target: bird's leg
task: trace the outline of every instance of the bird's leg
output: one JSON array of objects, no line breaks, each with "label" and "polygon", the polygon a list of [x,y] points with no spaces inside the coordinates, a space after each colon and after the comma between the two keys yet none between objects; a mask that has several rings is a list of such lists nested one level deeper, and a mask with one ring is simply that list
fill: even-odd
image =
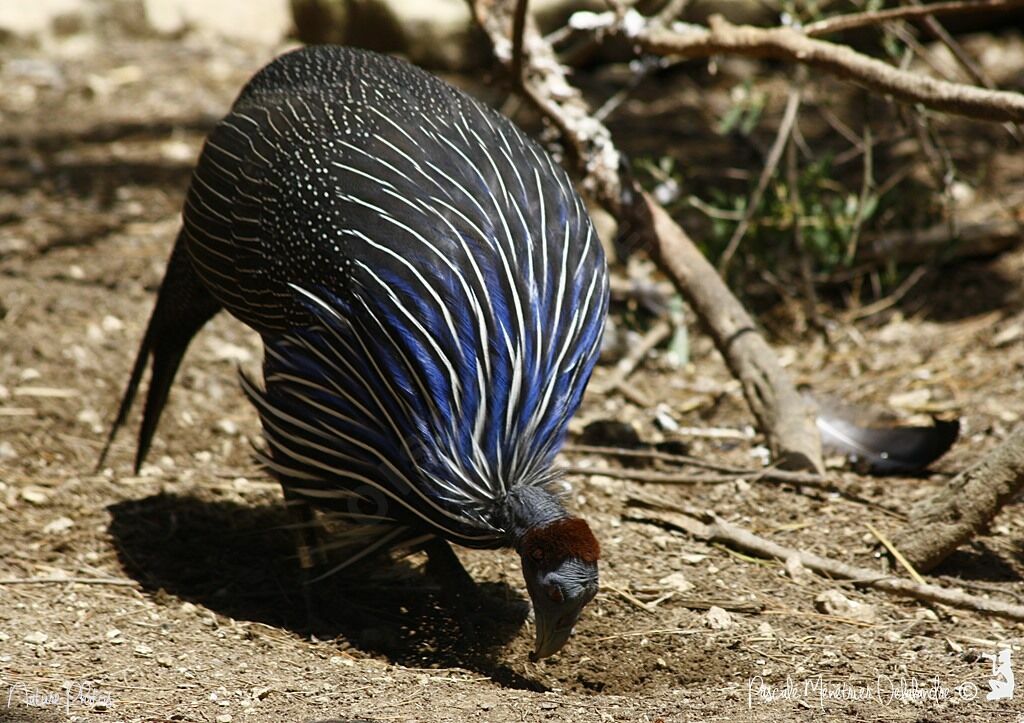
[{"label": "bird's leg", "polygon": [[313,586],[317,570],[323,570],[326,566],[326,559],[317,532],[317,522],[312,507],[304,500],[284,489],[285,503],[288,515],[296,532],[296,550],[299,563],[303,600],[305,605],[307,620],[311,623],[317,619],[316,611],[317,607],[313,598]]},{"label": "bird's leg", "polygon": [[422,547],[429,557],[426,567],[427,573],[436,578],[441,585],[442,595],[448,605],[455,611],[464,635],[470,636],[475,633],[475,627],[472,621],[480,611],[481,595],[476,583],[468,573],[447,541],[439,537],[434,537]]}]

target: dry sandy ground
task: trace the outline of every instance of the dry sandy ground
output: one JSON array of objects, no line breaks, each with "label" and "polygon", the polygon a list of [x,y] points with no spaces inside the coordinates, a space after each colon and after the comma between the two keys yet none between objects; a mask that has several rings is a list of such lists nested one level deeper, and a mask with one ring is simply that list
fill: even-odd
[{"label": "dry sandy ground", "polygon": [[[249,458],[259,427],[237,388],[234,368],[259,366],[255,337],[228,317],[219,318],[197,339],[185,363],[143,475],[131,476],[131,434],[118,440],[106,469],[94,474],[96,455],[128,372],[176,227],[182,195],[205,129],[273,49],[211,44],[187,38],[172,42],[71,43],[46,51],[5,49],[0,75],[0,442],[0,721],[280,721],[307,720],[442,721],[762,721],[795,720],[1015,721],[1024,711],[1024,689],[1011,700],[984,701],[997,645],[1010,645],[1014,664],[1024,672],[1023,627],[968,612],[922,605],[813,576],[788,575],[780,564],[749,558],[634,519],[626,499],[640,492],[710,508],[776,541],[870,567],[879,565],[867,523],[891,532],[901,525],[899,513],[998,442],[1024,413],[1023,253],[946,270],[899,310],[835,332],[832,345],[809,341],[779,349],[795,375],[820,393],[910,411],[938,411],[963,417],[965,436],[929,477],[884,480],[837,473],[835,493],[743,481],[655,487],[598,476],[574,476],[576,506],[595,526],[603,545],[602,589],[563,654],[537,665],[528,661],[531,627],[523,618],[524,585],[513,553],[466,553],[461,556],[493,602],[493,623],[468,640],[439,604],[437,590],[414,558],[351,580],[328,580],[319,591],[318,617],[309,622],[277,488]],[[574,430],[602,418],[630,421],[647,442],[676,440],[704,459],[755,465],[758,439],[692,437],[686,428],[742,429],[749,423],[740,395],[716,354],[695,330],[692,365],[676,370],[659,356],[631,384],[662,404],[643,410],[617,397],[589,396]],[[1023,506],[1014,501],[989,532],[939,570],[944,583],[1009,600],[1021,599]],[[854,614],[823,614],[813,601],[831,589],[864,606]],[[699,603],[709,599],[747,609],[714,626]],[[576,465],[618,466],[601,456],[569,454]]]}]

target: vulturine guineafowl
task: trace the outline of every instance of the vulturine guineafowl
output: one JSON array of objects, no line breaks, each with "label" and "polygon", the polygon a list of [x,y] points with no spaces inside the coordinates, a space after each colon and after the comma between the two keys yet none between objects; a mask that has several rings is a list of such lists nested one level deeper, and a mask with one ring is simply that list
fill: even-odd
[{"label": "vulturine guineafowl", "polygon": [[564,645],[583,608],[597,593],[599,545],[586,522],[567,513],[558,495],[552,463],[594,367],[607,308],[608,278],[602,247],[565,171],[508,120],[444,82],[402,61],[369,52],[319,45],[285,54],[257,73],[206,140],[186,198],[184,220],[111,434],[124,423],[149,359],[153,370],[137,447],[136,468],[145,457],[179,363],[192,337],[222,307],[261,334],[264,345],[263,385],[242,376],[244,389],[260,413],[266,442],[258,457],[280,482],[289,501],[306,501],[347,519],[356,540],[349,562],[398,545],[425,544],[430,555],[458,565],[447,542],[474,548],[511,547],[518,551],[537,619],[536,657],[550,656]]}]

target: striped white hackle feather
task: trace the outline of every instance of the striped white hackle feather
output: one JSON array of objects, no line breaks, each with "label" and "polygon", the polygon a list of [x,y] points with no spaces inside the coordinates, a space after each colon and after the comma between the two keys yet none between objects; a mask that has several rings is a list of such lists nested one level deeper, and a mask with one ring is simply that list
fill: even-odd
[{"label": "striped white hackle feather", "polygon": [[602,249],[583,205],[563,170],[506,119],[428,74],[393,59],[338,49],[306,50],[307,58],[261,70],[208,140],[185,209],[185,232],[195,269],[227,309],[262,333],[265,343],[264,386],[242,380],[262,418],[267,446],[264,461],[290,491],[361,523],[424,527],[464,546],[492,547],[504,543],[499,506],[510,489],[551,482],[550,466],[595,363],[608,302],[608,278]]}]

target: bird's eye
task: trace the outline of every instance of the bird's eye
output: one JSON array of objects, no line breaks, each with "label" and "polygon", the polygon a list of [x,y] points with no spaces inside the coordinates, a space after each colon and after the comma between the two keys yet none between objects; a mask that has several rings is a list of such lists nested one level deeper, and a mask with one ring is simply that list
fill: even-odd
[{"label": "bird's eye", "polygon": [[530,554],[532,558],[537,561],[541,561],[544,557],[543,549],[539,547],[534,547]]},{"label": "bird's eye", "polygon": [[562,603],[564,600],[564,596],[560,587],[556,586],[550,586],[547,590],[547,595],[552,602],[558,603]]}]

